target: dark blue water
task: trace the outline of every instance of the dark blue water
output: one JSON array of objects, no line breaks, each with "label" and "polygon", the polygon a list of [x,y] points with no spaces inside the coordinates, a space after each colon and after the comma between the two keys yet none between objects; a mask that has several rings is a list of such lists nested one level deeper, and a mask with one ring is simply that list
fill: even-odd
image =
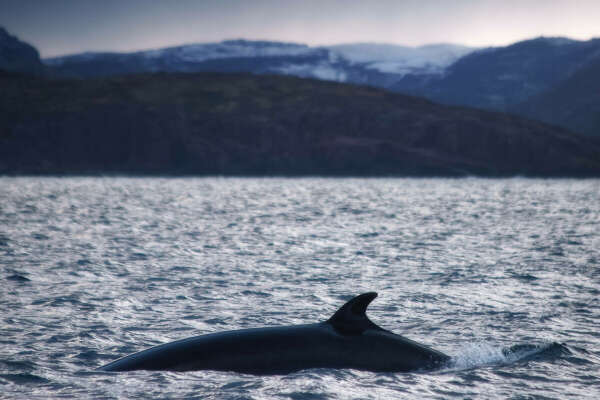
[{"label": "dark blue water", "polygon": [[[600,398],[600,180],[370,179],[236,179],[0,178],[0,398],[251,398],[332,399],[361,398]],[[114,358],[157,344],[199,334],[239,328],[315,322],[328,318],[345,300],[364,291],[377,291],[380,295],[369,308],[369,317],[381,326],[454,356],[451,364],[440,371],[398,374],[340,370],[308,370],[285,376],[262,377],[207,371],[183,373],[138,372],[115,374],[93,371]]]}]

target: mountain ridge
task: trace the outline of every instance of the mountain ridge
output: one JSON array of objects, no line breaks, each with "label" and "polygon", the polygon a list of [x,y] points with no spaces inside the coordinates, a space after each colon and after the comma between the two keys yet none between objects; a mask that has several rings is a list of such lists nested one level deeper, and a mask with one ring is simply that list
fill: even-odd
[{"label": "mountain ridge", "polygon": [[[239,72],[270,73],[280,73],[304,77],[343,81],[351,83],[370,83],[369,75],[385,74],[392,75],[388,79],[397,79],[406,73],[421,74],[439,73],[452,62],[461,56],[473,50],[465,46],[441,44],[412,47],[388,44],[349,44],[312,47],[298,43],[267,41],[254,41],[237,39],[213,43],[200,43],[131,52],[90,52],[44,59],[44,63],[59,76],[70,77],[83,77],[104,76],[128,73],[155,72],[198,72],[207,71],[226,60],[236,62],[242,59],[246,60],[245,66],[239,68]],[[113,63],[112,68],[96,69],[96,64]],[[362,55],[366,49],[371,49],[371,58],[365,59]],[[331,71],[326,77],[321,72],[324,68]],[[373,51],[384,46],[387,52]],[[379,86],[375,78],[375,86]]]}]

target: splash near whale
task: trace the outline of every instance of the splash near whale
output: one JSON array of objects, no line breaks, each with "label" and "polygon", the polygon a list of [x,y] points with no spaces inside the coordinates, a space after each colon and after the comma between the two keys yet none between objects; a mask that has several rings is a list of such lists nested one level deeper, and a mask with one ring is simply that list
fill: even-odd
[{"label": "splash near whale", "polygon": [[217,370],[260,375],[285,374],[305,369],[320,368],[353,369],[380,372],[405,372],[440,368],[451,358],[440,352],[379,327],[366,316],[366,308],[377,297],[377,293],[369,292],[355,297],[342,306],[332,317],[323,322],[311,324],[236,330],[197,336],[160,345],[121,358],[99,368],[104,371],[161,370],[174,371]]}]

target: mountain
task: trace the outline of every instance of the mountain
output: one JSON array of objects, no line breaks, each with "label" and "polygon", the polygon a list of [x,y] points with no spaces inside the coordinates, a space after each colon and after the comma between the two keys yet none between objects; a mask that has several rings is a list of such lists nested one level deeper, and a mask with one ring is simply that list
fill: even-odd
[{"label": "mountain", "polygon": [[600,142],[562,129],[504,114],[436,104],[423,99],[392,93],[374,88],[290,77],[269,75],[200,73],[156,73],[93,79],[45,79],[0,73],[0,108],[0,173],[78,173],[202,174],[271,175],[469,175],[600,176]]},{"label": "mountain", "polygon": [[22,73],[29,74],[40,75],[43,70],[43,65],[40,60],[39,54],[35,48],[28,44],[9,34],[4,28],[0,27],[0,70]]},{"label": "mountain", "polygon": [[86,53],[43,60],[56,75],[68,77],[92,77],[151,72],[248,72],[262,74],[281,74],[374,86],[412,95],[422,96],[438,102],[502,111],[510,110],[515,105],[548,91],[580,70],[600,60],[600,39],[577,41],[564,38],[541,38],[516,43],[509,46],[476,50],[468,47],[447,44],[422,46],[414,48],[394,45],[367,43],[314,47],[292,43],[236,40],[217,43],[187,45],[132,53]]},{"label": "mountain", "polygon": [[600,136],[600,99],[598,95],[598,66],[600,62],[600,39],[585,41],[576,41],[563,38],[540,38],[517,43],[506,47],[485,49],[473,52],[463,57],[447,68],[444,74],[439,76],[407,75],[389,89],[427,98],[441,103],[474,107],[484,109],[513,112],[524,116],[564,127],[573,131],[594,136]]},{"label": "mountain", "polygon": [[576,72],[569,78],[548,90],[532,97],[521,103],[512,106],[509,110],[520,115],[565,127],[588,135],[600,137],[600,59],[597,62],[581,69]]},{"label": "mountain", "polygon": [[523,41],[506,47],[483,49],[464,56],[449,67],[444,75],[424,82],[409,76],[391,87],[392,90],[410,93],[444,103],[504,111],[512,105],[520,103],[533,96],[540,94],[572,76],[575,72],[600,59],[600,38],[583,42],[562,38],[541,38]]},{"label": "mountain", "polygon": [[[82,173],[87,172],[231,174],[341,174],[452,175],[469,174],[496,175],[598,175],[598,141],[562,129],[501,114],[437,105],[419,98],[396,95],[371,88],[281,77],[235,74],[243,71],[261,75],[280,74],[384,87],[430,97],[438,101],[506,110],[592,135],[600,131],[598,88],[599,40],[580,42],[557,38],[542,38],[509,46],[475,51],[461,46],[437,45],[412,48],[379,44],[351,44],[316,48],[294,43],[237,40],[130,53],[88,53],[45,60],[47,67],[41,66],[37,51],[0,29],[0,167],[0,173]],[[67,80],[61,77],[95,77],[90,80]],[[36,79],[44,70],[51,79]],[[201,73],[197,71],[220,71],[234,74]]]},{"label": "mountain", "polygon": [[43,60],[56,75],[66,77],[95,77],[150,72],[248,72],[262,74],[281,74],[335,81],[357,83],[383,87],[391,85],[407,74],[422,75],[441,74],[448,65],[474,49],[468,47],[452,45],[432,45],[413,48],[403,46],[380,44],[354,44],[323,47],[310,47],[302,44],[262,41],[231,40],[218,43],[195,44],[130,53],[86,53],[47,59]]},{"label": "mountain", "polygon": [[[574,108],[580,101],[567,104],[558,113],[547,104],[560,104],[559,86],[581,71],[591,67],[600,60],[600,39],[585,41],[542,37],[502,47],[479,49],[447,44],[422,46],[416,48],[386,44],[364,43],[317,47],[291,43],[239,40],[216,43],[187,45],[132,53],[87,53],[43,60],[54,75],[66,77],[93,77],[154,72],[248,72],[258,74],[280,74],[373,86],[411,95],[424,97],[437,102],[500,111],[510,111],[551,123],[555,123],[578,132],[595,135],[599,130],[595,113],[598,107],[595,97],[572,93],[570,99],[575,100],[585,97],[590,103],[584,107]],[[569,89],[579,88],[585,91],[585,85],[576,85]],[[566,111],[571,110],[573,115],[561,117]]]},{"label": "mountain", "polygon": [[600,39],[585,41],[576,41],[563,38],[539,38],[531,40],[523,41],[506,47],[483,49],[466,55],[447,68],[444,75],[424,80],[409,75],[389,88],[393,90],[423,96],[442,103],[504,111],[519,103],[549,90],[582,69],[600,60]]}]

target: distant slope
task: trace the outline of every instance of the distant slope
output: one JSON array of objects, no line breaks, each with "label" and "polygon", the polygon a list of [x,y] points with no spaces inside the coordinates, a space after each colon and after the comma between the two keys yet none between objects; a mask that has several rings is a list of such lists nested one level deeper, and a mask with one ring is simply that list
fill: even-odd
[{"label": "distant slope", "polygon": [[537,96],[570,77],[578,71],[600,60],[600,39],[583,42],[560,38],[538,38],[516,43],[507,47],[493,48],[477,51],[463,57],[447,69],[446,73],[438,79],[429,79],[425,81],[409,76],[394,85],[391,89],[423,96],[442,103],[505,111],[514,105],[525,101],[532,96]]},{"label": "distant slope", "polygon": [[597,63],[579,70],[568,79],[554,87],[519,104],[513,106],[510,110],[524,116],[569,128],[587,135],[600,137],[600,59]]},{"label": "distant slope", "polygon": [[0,173],[142,173],[161,174],[322,175],[494,175],[600,176],[600,145],[598,141],[576,135],[564,130],[502,114],[438,105],[422,99],[404,96],[370,88],[288,77],[202,73],[198,74],[154,74],[87,80],[45,80],[1,74],[0,108],[4,111],[0,116]]}]

